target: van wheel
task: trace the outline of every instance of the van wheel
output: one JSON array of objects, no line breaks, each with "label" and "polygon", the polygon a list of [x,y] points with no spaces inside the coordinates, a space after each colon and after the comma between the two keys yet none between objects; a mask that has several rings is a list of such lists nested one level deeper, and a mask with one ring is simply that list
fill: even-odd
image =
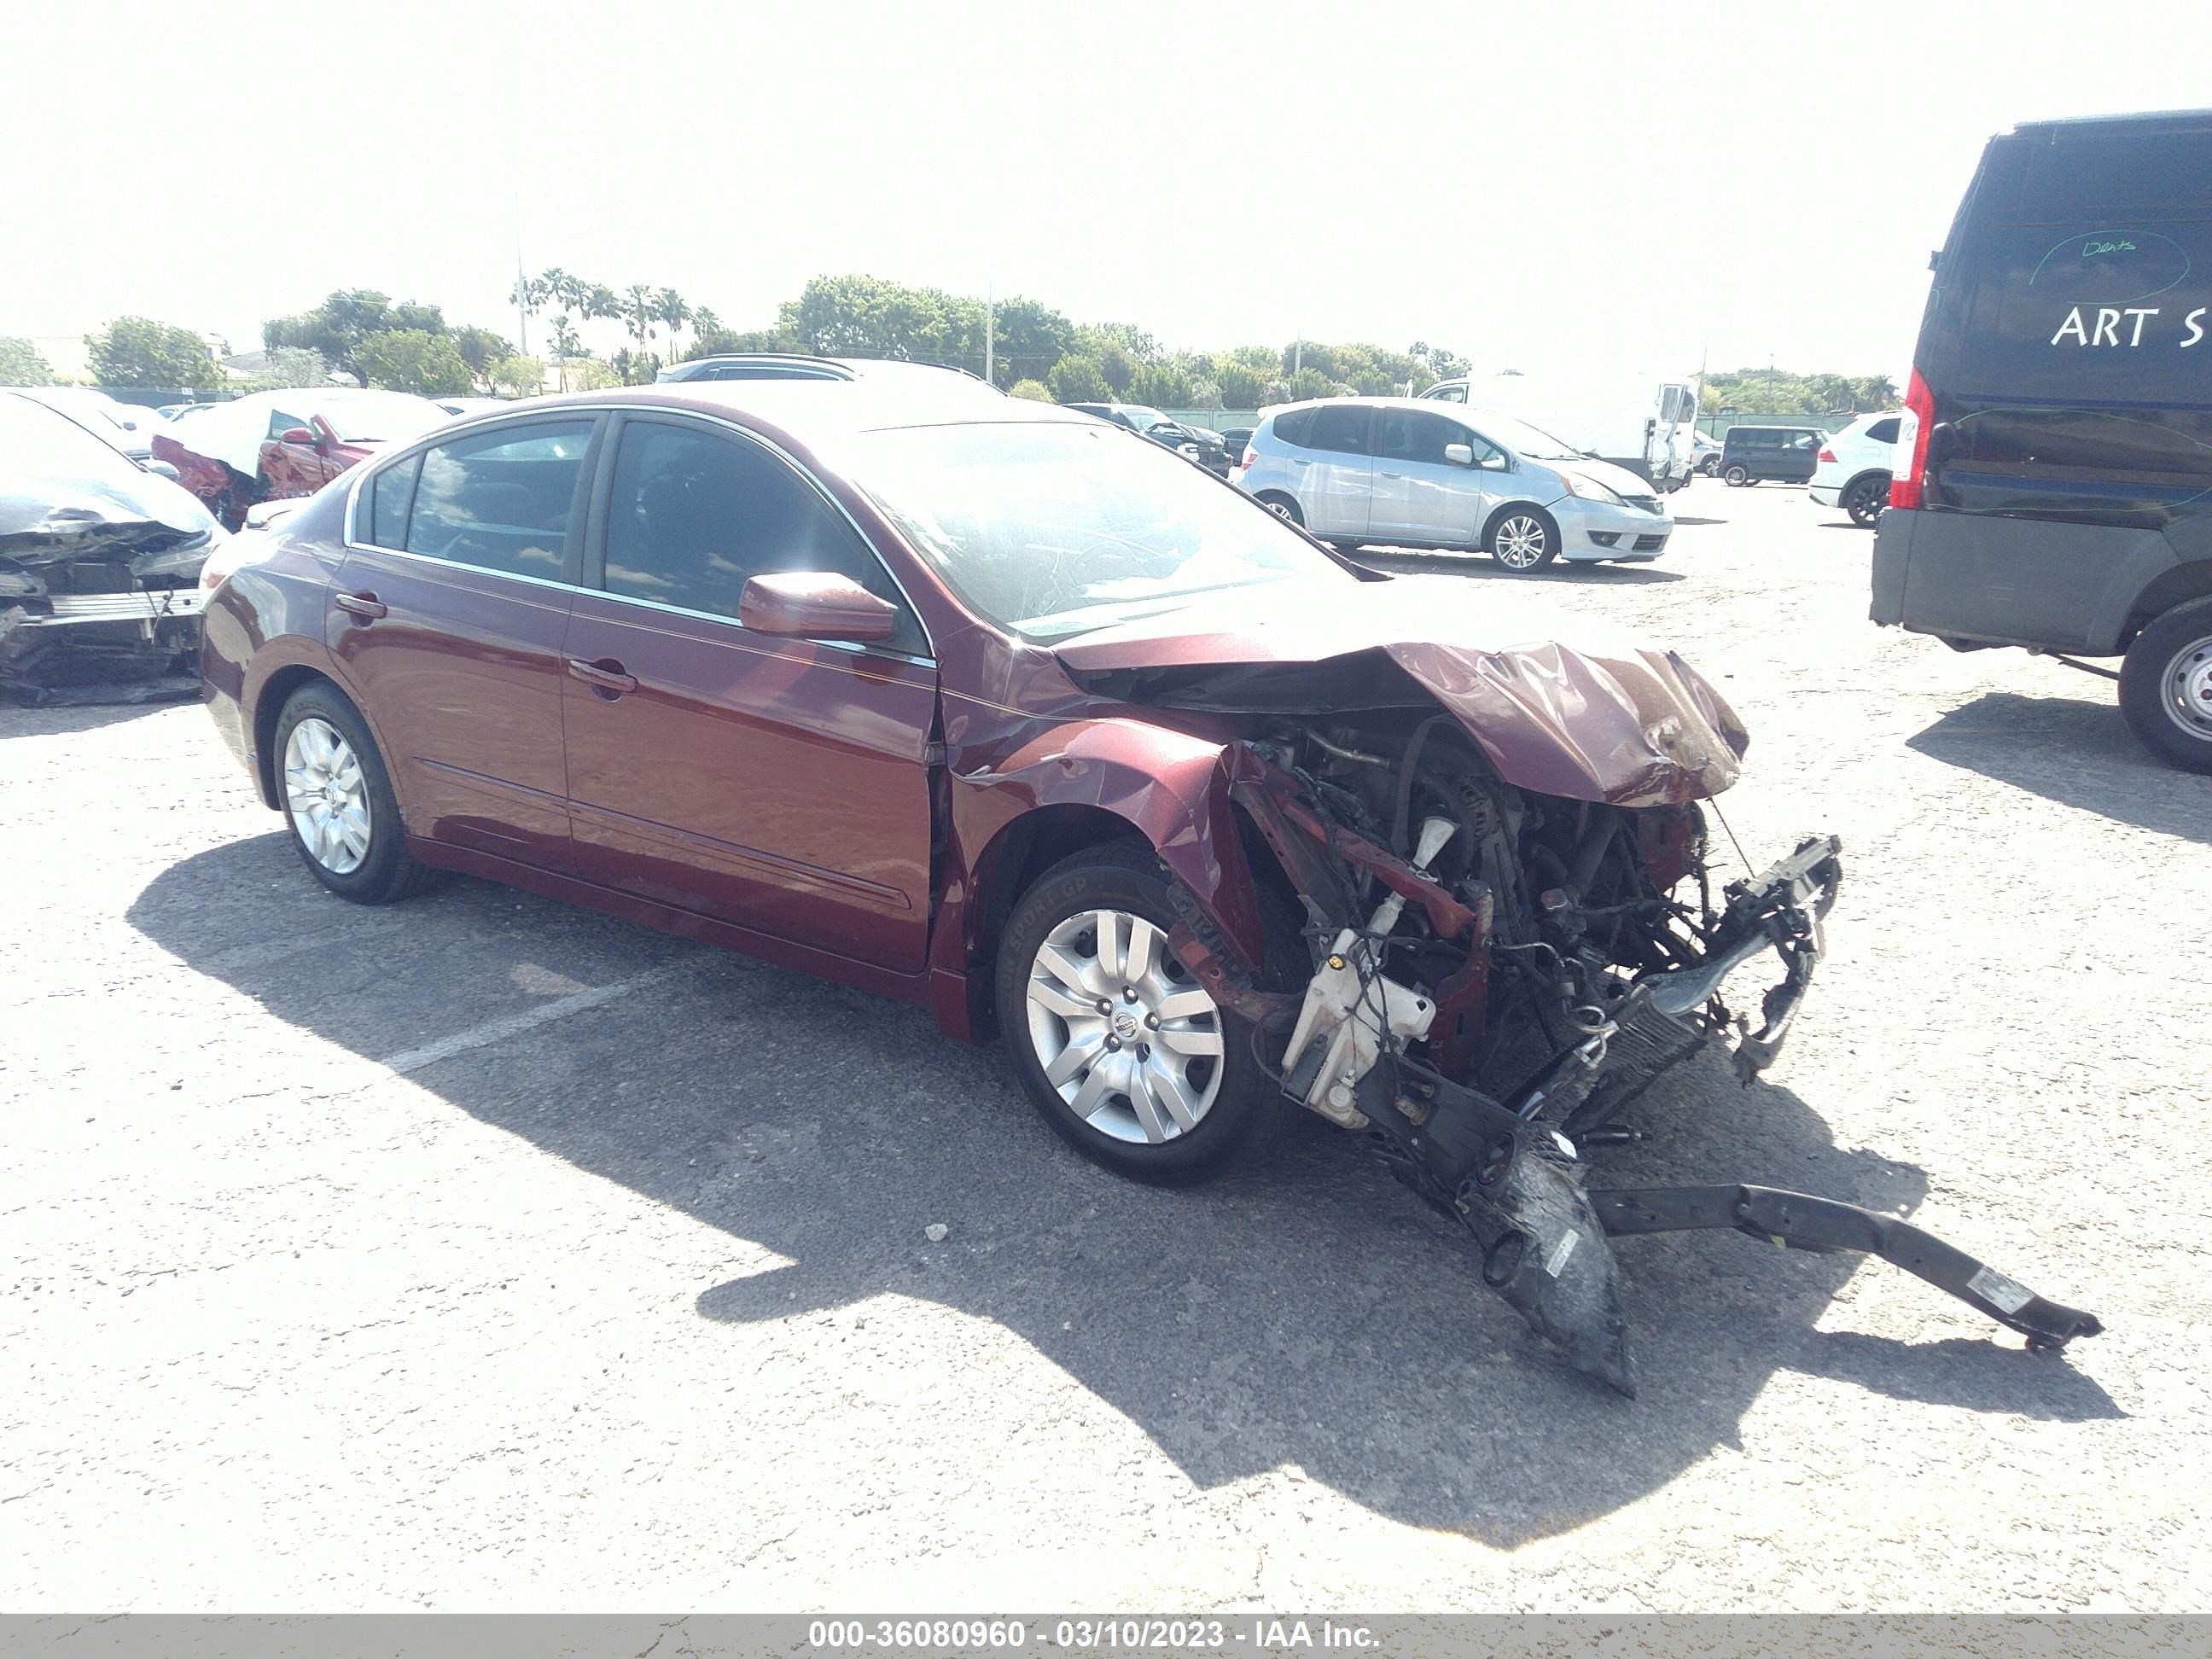
[{"label": "van wheel", "polygon": [[2147,749],[2168,763],[2191,771],[2212,774],[2212,597],[2185,603],[2159,616],[2142,630],[2124,657],[2120,680],[2120,705],[2130,728]]},{"label": "van wheel", "polygon": [[1272,512],[1292,524],[1302,526],[1304,522],[1301,511],[1294,500],[1280,492],[1269,491],[1258,495],[1255,499]]},{"label": "van wheel", "polygon": [[1890,483],[1888,476],[1876,474],[1865,477],[1854,482],[1842,499],[1841,504],[1854,523],[1863,527],[1872,527],[1887,505]]},{"label": "van wheel", "polygon": [[1729,466],[1723,474],[1724,481],[1731,487],[1742,487],[1750,482],[1750,475],[1743,465],[1738,464]]}]

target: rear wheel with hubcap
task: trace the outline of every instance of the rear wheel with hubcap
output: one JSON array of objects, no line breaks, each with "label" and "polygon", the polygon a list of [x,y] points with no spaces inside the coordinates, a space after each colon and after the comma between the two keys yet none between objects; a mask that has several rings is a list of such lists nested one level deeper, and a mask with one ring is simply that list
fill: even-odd
[{"label": "rear wheel with hubcap", "polygon": [[1500,518],[1492,527],[1486,542],[1486,550],[1498,564],[1517,574],[1527,574],[1550,565],[1557,556],[1559,537],[1547,516],[1528,509],[1515,509]]},{"label": "rear wheel with hubcap", "polygon": [[1271,512],[1293,524],[1302,526],[1304,522],[1302,513],[1295,501],[1287,495],[1277,491],[1268,491],[1254,497]]},{"label": "rear wheel with hubcap", "polygon": [[1751,481],[1747,469],[1740,464],[1729,465],[1723,474],[1724,481],[1731,487],[1743,487]]},{"label": "rear wheel with hubcap", "polygon": [[1166,945],[1175,918],[1167,877],[1150,848],[1117,845],[1089,849],[1047,872],[1018,902],[999,940],[996,994],[1000,1027],[1031,1101],[1056,1132],[1092,1160],[1137,1179],[1176,1184],[1217,1171],[1254,1127],[1267,1099],[1248,1024],[1218,1005]]},{"label": "rear wheel with hubcap", "polygon": [[359,712],[334,686],[319,681],[295,691],[279,714],[274,736],[280,798],[296,849],[312,873],[330,890],[356,902],[383,904],[418,891],[430,872],[407,853],[399,809],[380,754]]},{"label": "rear wheel with hubcap", "polygon": [[2171,764],[2196,772],[2212,773],[2212,597],[2180,605],[2158,617],[2142,629],[2124,656],[2120,681],[2120,705],[2130,727],[2148,750]]}]

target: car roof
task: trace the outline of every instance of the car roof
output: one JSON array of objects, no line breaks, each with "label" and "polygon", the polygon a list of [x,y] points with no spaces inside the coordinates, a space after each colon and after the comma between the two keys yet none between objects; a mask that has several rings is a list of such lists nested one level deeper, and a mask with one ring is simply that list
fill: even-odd
[{"label": "car roof", "polygon": [[801,436],[811,431],[848,433],[911,426],[1028,422],[1095,425],[1094,418],[1060,406],[1009,398],[979,401],[970,387],[936,387],[904,377],[876,380],[805,378],[727,381],[674,381],[550,396],[507,404],[485,421],[581,407],[659,409],[753,420]]},{"label": "car roof", "polygon": [[2077,131],[2090,128],[2107,132],[2130,131],[2156,131],[2166,129],[2212,127],[2212,107],[2171,111],[2122,112],[2047,118],[2016,124],[2011,131],[2013,136],[2030,136],[2058,131]]},{"label": "car roof", "polygon": [[888,370],[894,374],[918,369],[959,376],[980,387],[988,385],[980,376],[954,366],[893,358],[843,358],[799,353],[722,353],[684,360],[667,366],[659,372],[664,378],[681,372],[714,365],[755,365],[765,368],[783,368],[811,373],[815,378],[852,381]]}]

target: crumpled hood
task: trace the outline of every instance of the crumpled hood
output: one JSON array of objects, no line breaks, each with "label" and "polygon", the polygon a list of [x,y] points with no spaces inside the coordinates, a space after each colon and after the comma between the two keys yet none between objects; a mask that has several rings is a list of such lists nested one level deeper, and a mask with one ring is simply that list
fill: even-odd
[{"label": "crumpled hood", "polygon": [[67,476],[45,472],[10,479],[0,486],[0,557],[27,567],[105,556],[112,549],[137,553],[220,540],[222,532],[203,506],[188,493],[164,477],[141,471],[117,455],[114,467]]},{"label": "crumpled hood", "polygon": [[1226,700],[1176,696],[1177,672],[1243,665],[1281,666],[1283,676],[1240,677],[1237,694],[1249,705],[1264,705],[1270,680],[1285,693],[1311,692],[1328,665],[1373,653],[1386,657],[1462,721],[1506,781],[1536,793],[1640,807],[1716,796],[1735,782],[1749,735],[1721,695],[1676,653],[1638,643],[1600,641],[1605,629],[1576,624],[1577,645],[1529,635],[1514,625],[1510,606],[1455,578],[1418,577],[1373,583],[1286,582],[1212,596],[1193,606],[1083,635],[1056,647],[1056,657],[1079,679],[1112,674],[1131,702],[1227,708]]}]

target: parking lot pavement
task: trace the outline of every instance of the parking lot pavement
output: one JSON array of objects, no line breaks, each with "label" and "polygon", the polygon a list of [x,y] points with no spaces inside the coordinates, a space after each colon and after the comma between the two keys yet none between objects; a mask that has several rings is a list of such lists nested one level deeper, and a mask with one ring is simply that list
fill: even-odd
[{"label": "parking lot pavement", "polygon": [[2128,738],[2106,684],[2015,653],[1965,655],[1865,623],[1869,537],[1790,489],[1698,483],[1663,564],[1516,579],[1448,560],[1530,636],[1620,625],[1677,646],[1732,698],[1754,732],[1746,779],[1722,805],[1755,862],[1815,826],[1842,834],[1849,862],[1826,963],[1772,1080],[1741,1090],[1717,1064],[1673,1077],[1638,1109],[1656,1142],[1602,1154],[1614,1184],[1746,1178],[1896,1209],[2109,1328],[2051,1360],[1898,1271],[1706,1234],[1620,1244],[1644,1395],[1629,1402],[1575,1377],[1484,1290],[1461,1243],[1326,1124],[1293,1116],[1231,1177],[1194,1193],[1139,1188],[1077,1161],[1018,1097],[995,1052],[945,1042],[925,1015],[496,887],[460,882],[388,910],[349,908],[312,883],[196,708],[0,713],[0,854],[9,872],[0,1132],[0,1603],[14,1610],[823,1608],[2186,1609],[2207,1577],[2206,1047],[2212,988],[2212,781],[2157,769]]}]

